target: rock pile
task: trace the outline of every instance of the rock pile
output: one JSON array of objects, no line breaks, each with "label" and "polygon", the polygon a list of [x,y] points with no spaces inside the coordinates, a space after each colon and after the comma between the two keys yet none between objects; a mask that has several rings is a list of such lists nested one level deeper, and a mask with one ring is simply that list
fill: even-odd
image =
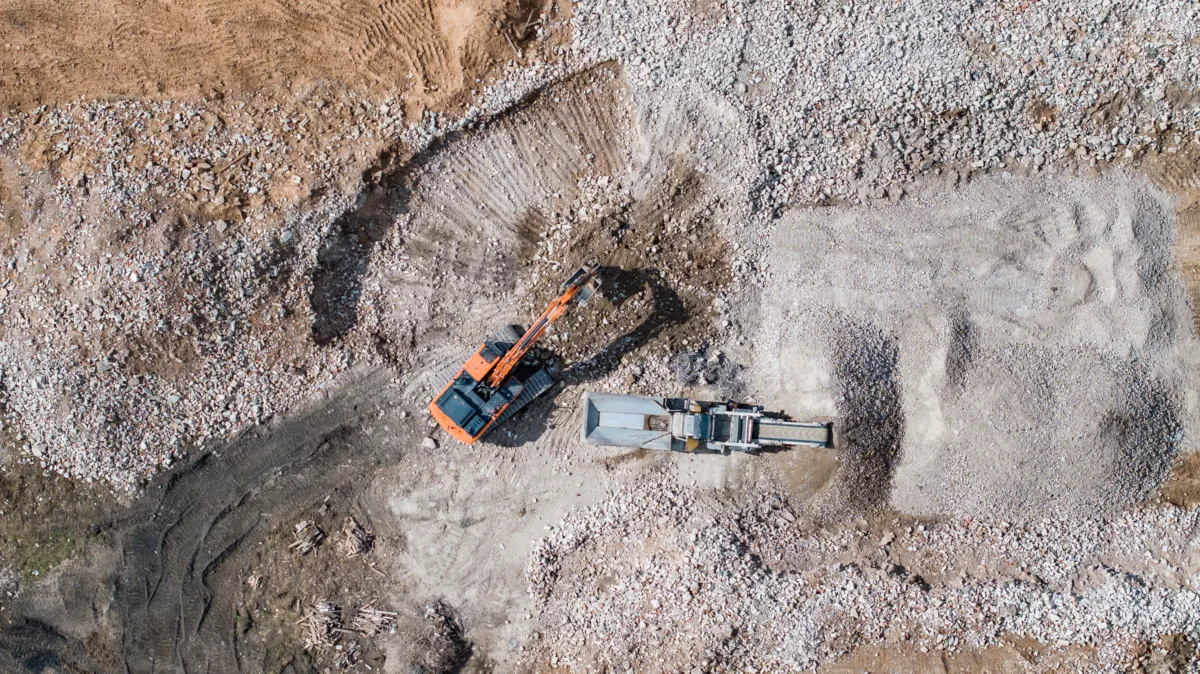
[{"label": "rock pile", "polygon": [[1078,644],[1097,649],[1107,671],[1129,671],[1141,642],[1200,629],[1200,595],[1189,589],[1196,580],[1196,551],[1190,536],[1200,522],[1198,511],[1166,507],[1132,512],[1115,519],[1041,520],[1023,525],[965,519],[932,524],[884,516],[847,527],[820,528],[792,514],[784,503],[765,498],[760,506],[735,513],[705,497],[697,497],[672,479],[659,475],[623,486],[598,506],[572,514],[536,546],[527,573],[531,598],[539,608],[543,631],[527,645],[529,658],[569,668],[620,671],[782,671],[815,668],[863,645],[908,644],[920,650],[950,653],[992,645],[1006,635],[1021,635],[1059,649]]}]

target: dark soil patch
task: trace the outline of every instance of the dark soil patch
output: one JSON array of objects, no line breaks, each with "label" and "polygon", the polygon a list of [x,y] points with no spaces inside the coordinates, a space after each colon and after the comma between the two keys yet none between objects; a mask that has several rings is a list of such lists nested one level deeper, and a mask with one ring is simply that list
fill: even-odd
[{"label": "dark soil patch", "polygon": [[89,524],[99,520],[103,513],[111,515],[118,507],[113,497],[102,490],[39,468],[32,459],[20,458],[0,467],[0,560],[18,574],[21,581],[33,581],[82,550],[88,541],[99,537],[100,527]]},{"label": "dark soil patch", "polygon": [[521,261],[534,280],[526,299],[526,314],[536,316],[559,292],[560,283],[581,265],[594,262],[602,265],[600,294],[585,308],[576,308],[556,324],[544,343],[567,361],[567,379],[584,380],[606,375],[628,354],[648,346],[663,345],[668,352],[701,347],[711,335],[712,299],[731,281],[728,260],[731,251],[716,222],[721,206],[706,188],[706,179],[679,158],[665,179],[640,200],[621,199],[619,186],[608,189],[619,196],[611,197],[600,217],[588,213],[589,203],[578,201],[563,205],[555,214],[530,214],[522,231]]},{"label": "dark soil patch", "polygon": [[[281,521],[256,549],[244,583],[235,592],[236,628],[251,651],[262,653],[262,667],[266,672],[285,671],[289,665],[300,672],[310,666],[319,671],[334,664],[337,657],[351,648],[358,650],[360,661],[377,670],[383,665],[383,655],[369,637],[342,632],[333,634],[334,648],[304,650],[306,612],[316,600],[328,601],[342,608],[344,629],[348,629],[356,609],[367,604],[383,610],[389,609],[382,601],[388,582],[387,576],[373,566],[381,554],[393,553],[406,543],[401,539],[376,540],[376,549],[366,554],[349,558],[339,547],[345,518],[351,515],[370,529],[366,515],[351,505],[353,496],[347,493],[336,493],[316,507],[295,512],[295,522]],[[295,540],[292,526],[301,520],[313,521],[325,535],[323,542],[304,556],[289,547]]]}]

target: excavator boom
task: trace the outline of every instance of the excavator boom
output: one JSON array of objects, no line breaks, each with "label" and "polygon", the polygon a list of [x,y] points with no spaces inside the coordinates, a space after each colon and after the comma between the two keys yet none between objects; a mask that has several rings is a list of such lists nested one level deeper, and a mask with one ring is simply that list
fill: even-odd
[{"label": "excavator boom", "polygon": [[531,324],[528,330],[494,367],[487,380],[487,384],[492,387],[498,387],[510,374],[543,335],[550,325],[564,313],[572,301],[578,299],[581,305],[590,299],[595,287],[593,281],[599,269],[597,265],[586,265],[578,270],[563,286],[563,292],[550,304],[539,318]]}]

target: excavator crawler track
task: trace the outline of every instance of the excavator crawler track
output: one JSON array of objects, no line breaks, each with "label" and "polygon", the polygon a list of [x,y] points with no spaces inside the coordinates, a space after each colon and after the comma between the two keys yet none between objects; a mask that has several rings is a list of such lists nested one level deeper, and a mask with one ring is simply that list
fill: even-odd
[{"label": "excavator crawler track", "polygon": [[550,374],[547,368],[542,368],[524,382],[525,386],[520,396],[509,405],[501,415],[493,428],[507,421],[541,394],[546,392],[555,385],[556,381]]},{"label": "excavator crawler track", "polygon": [[521,339],[524,333],[524,329],[519,326],[513,325],[506,325],[500,329],[485,341],[500,353],[506,352]]}]

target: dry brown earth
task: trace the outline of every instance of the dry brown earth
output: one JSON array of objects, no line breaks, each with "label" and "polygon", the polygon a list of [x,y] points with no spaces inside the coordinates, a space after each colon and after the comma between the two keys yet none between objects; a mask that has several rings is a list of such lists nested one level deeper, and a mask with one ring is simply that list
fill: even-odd
[{"label": "dry brown earth", "polygon": [[427,0],[271,1],[212,0],[203,2],[164,2],[156,0],[84,0],[77,2],[5,0],[0,8],[0,105],[26,105],[92,98],[143,97],[181,99],[254,91],[292,92],[322,81],[334,81],[379,95],[404,94],[409,111],[466,103],[482,78],[499,63],[513,59],[515,47],[533,35],[530,25],[538,20],[541,4],[528,0],[471,0],[456,2]]}]

